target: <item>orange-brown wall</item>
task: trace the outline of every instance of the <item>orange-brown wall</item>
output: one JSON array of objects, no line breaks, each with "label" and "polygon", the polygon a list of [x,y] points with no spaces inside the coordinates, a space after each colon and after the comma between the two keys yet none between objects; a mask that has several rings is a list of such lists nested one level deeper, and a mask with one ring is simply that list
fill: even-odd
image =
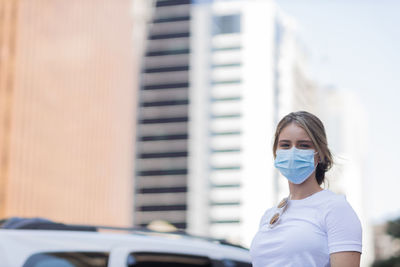
[{"label": "orange-brown wall", "polygon": [[132,194],[134,125],[135,117],[136,68],[134,54],[131,0],[0,0],[0,7],[0,146],[0,217],[21,216],[41,216],[60,221],[72,223],[89,223],[115,225],[131,225],[133,211]]}]

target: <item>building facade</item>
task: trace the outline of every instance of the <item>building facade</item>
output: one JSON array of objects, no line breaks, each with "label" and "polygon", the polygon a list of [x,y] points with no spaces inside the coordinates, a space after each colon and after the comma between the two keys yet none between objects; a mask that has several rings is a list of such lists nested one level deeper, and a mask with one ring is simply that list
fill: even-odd
[{"label": "building facade", "polygon": [[296,39],[290,36],[295,34],[295,29],[286,23],[287,19],[271,1],[182,1],[160,0],[155,2],[152,22],[149,31],[146,55],[144,61],[142,85],[139,93],[137,167],[135,186],[135,225],[146,225],[154,220],[165,220],[180,228],[184,228],[195,234],[225,238],[247,246],[258,227],[259,219],[266,208],[274,204],[279,195],[271,149],[273,132],[282,108],[289,109],[297,107],[299,101],[294,98],[289,104],[281,100],[281,94],[299,93],[300,87],[291,88],[293,84],[285,85],[283,79],[303,79],[301,59],[296,49]]},{"label": "building facade", "polygon": [[[206,234],[240,243],[249,244],[254,231],[265,208],[273,203],[274,190],[272,186],[273,170],[266,162],[273,162],[269,147],[274,125],[274,71],[275,67],[274,48],[274,36],[275,18],[274,5],[269,1],[215,1],[206,3],[200,2],[193,6],[191,100],[190,132],[191,142],[189,164],[190,168],[189,183],[189,230],[199,234]],[[259,25],[263,25],[263,32],[259,31]]]},{"label": "building facade", "polygon": [[137,139],[137,152],[135,186],[135,213],[134,218],[135,224],[144,226],[155,220],[162,219],[168,221],[178,228],[187,228],[187,181],[188,167],[187,163],[188,153],[189,88],[190,44],[190,24],[191,20],[190,1],[155,1],[152,22],[149,27],[143,66],[141,85],[139,93]]},{"label": "building facade", "polygon": [[132,192],[133,150],[135,89],[137,68],[133,52],[132,2],[127,0],[105,1],[48,1],[6,0],[0,2],[0,47],[1,51],[0,78],[0,217],[22,216],[31,217],[43,217],[70,223],[87,223],[130,226],[132,222]]}]

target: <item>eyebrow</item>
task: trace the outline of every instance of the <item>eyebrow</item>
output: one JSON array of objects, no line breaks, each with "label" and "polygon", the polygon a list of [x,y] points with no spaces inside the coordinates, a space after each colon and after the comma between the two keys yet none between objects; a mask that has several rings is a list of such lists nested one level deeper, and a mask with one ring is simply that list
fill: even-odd
[{"label": "eyebrow", "polygon": [[[310,140],[299,140],[296,142],[301,143],[312,143],[312,141]],[[291,140],[287,140],[283,139],[285,140],[279,140],[279,143],[284,142],[291,142]]]}]

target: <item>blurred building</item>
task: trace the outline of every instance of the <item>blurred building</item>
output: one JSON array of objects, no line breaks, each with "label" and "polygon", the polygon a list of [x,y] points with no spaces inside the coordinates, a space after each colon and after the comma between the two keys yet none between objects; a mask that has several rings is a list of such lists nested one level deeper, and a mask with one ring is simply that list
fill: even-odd
[{"label": "blurred building", "polygon": [[135,91],[138,68],[133,46],[132,0],[92,1],[5,0],[0,2],[0,61],[0,217],[21,216],[41,216],[65,222],[122,225],[130,225],[132,221],[132,173],[135,102]]},{"label": "blurred building", "polygon": [[148,224],[152,221],[162,219],[167,221],[179,228],[187,228],[187,199],[188,149],[189,91],[190,41],[190,34],[191,13],[190,0],[180,1],[154,1],[154,6],[152,22],[148,30],[148,39],[146,45],[146,51],[143,61],[143,69],[139,99],[137,135],[137,158],[136,162],[137,170],[135,180],[135,209],[134,224],[143,226]]},{"label": "blurred building", "polygon": [[276,64],[275,73],[275,93],[277,98],[275,102],[277,113],[277,121],[292,111],[305,110],[314,113],[318,110],[318,89],[309,72],[306,50],[298,39],[297,30],[297,23],[291,18],[282,13],[277,6],[277,23],[275,23],[274,39],[275,45],[274,55]]},{"label": "blurred building", "polygon": [[[276,125],[284,116],[294,111],[304,110],[312,113],[316,113],[319,107],[318,98],[318,87],[312,79],[309,73],[308,66],[307,55],[304,48],[298,39],[297,30],[297,24],[292,18],[287,16],[280,11],[279,7],[277,7],[277,23],[275,23],[274,40],[275,47],[274,52],[275,63],[274,82],[275,99],[274,103],[276,112],[274,120]],[[282,199],[288,196],[289,192],[287,183],[287,179],[274,168],[273,181],[275,196],[274,203],[278,203]]]},{"label": "blurred building", "polygon": [[334,165],[331,171],[327,172],[327,182],[325,187],[337,193],[345,195],[347,200],[356,212],[361,222],[363,230],[363,252],[361,266],[370,266],[374,258],[374,254],[373,231],[368,212],[368,206],[366,206],[366,197],[365,193],[367,184],[366,179],[366,159],[368,143],[368,134],[367,115],[357,96],[346,90],[330,87],[324,87],[319,90],[319,109],[318,114],[325,125],[328,138],[329,146],[334,157]]},{"label": "blurred building", "polygon": [[[273,205],[278,197],[276,177],[271,150],[273,132],[279,116],[296,108],[311,109],[314,102],[313,93],[304,70],[304,56],[297,45],[294,23],[278,10],[272,1],[184,1],[159,0],[155,2],[154,16],[150,25],[146,55],[144,61],[142,85],[139,96],[140,107],[138,113],[138,133],[135,224],[146,225],[153,220],[164,219],[178,227],[187,229],[192,233],[222,238],[248,245],[258,227],[259,220],[265,209]],[[294,96],[288,101],[283,101],[286,95]]]}]

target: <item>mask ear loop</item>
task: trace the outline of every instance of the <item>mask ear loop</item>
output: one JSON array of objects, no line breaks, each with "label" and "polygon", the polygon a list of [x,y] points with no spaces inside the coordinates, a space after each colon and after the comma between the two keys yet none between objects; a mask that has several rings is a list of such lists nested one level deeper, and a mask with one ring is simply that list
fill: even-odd
[{"label": "mask ear loop", "polygon": [[[322,162],[322,160],[320,156],[318,155],[318,158],[317,163],[323,163]],[[313,154],[315,155],[320,153],[317,151]],[[317,165],[318,165],[319,164],[317,164]]]}]

